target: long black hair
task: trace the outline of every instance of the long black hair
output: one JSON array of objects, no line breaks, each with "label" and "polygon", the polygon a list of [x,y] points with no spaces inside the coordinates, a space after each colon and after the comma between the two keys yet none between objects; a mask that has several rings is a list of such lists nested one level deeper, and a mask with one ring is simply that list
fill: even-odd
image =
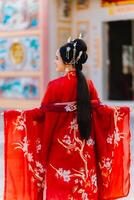
[{"label": "long black hair", "polygon": [[82,139],[86,139],[87,141],[90,135],[91,127],[91,110],[90,93],[86,79],[83,73],[82,72],[83,65],[86,61],[88,57],[87,52],[87,46],[85,42],[81,39],[76,39],[72,41],[71,41],[64,45],[59,49],[61,57],[64,63],[68,64],[72,64],[75,69],[76,67],[76,72],[78,81],[77,86],[77,118],[78,126],[81,138]]}]

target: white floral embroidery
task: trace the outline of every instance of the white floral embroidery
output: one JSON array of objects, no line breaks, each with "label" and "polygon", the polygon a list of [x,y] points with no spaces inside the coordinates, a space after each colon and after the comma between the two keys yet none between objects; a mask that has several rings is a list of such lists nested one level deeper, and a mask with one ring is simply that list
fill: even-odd
[{"label": "white floral embroidery", "polygon": [[[24,112],[22,112],[21,111],[20,116],[19,115],[14,123],[13,121],[13,124],[15,127],[13,134],[17,131],[15,130],[23,130],[23,134],[25,134],[25,135],[22,141],[13,144],[16,145],[14,149],[21,149],[24,153],[24,157],[26,157],[28,162],[28,168],[32,173],[31,181],[34,182],[36,181],[37,186],[42,187],[44,187],[44,181],[43,183],[44,178],[44,174],[45,170],[43,167],[43,165],[39,162],[35,160],[34,161],[33,153],[31,152],[29,152],[30,141],[28,141],[27,136],[27,128],[25,122],[26,121]],[[36,145],[37,154],[41,149],[41,145],[39,140],[38,140],[35,142],[37,146]],[[36,165],[36,168],[33,166]]]},{"label": "white floral embroidery", "polygon": [[66,144],[70,145],[71,143],[71,139],[69,135],[65,135],[63,140],[62,141]]},{"label": "white floral embroidery", "polygon": [[66,106],[65,107],[66,112],[70,112],[76,110],[76,105],[74,104],[69,104]]},{"label": "white floral embroidery", "polygon": [[79,182],[78,178],[77,180],[76,178],[74,182],[77,184]]},{"label": "white floral embroidery", "polygon": [[98,175],[95,174],[91,175],[91,181],[92,185],[96,186],[97,188],[97,176]]},{"label": "white floral embroidery", "polygon": [[36,176],[39,176],[39,170],[38,169],[34,169],[34,171],[36,174]]},{"label": "white floral embroidery", "polygon": [[121,133],[115,132],[114,137],[114,144],[118,146],[118,145],[122,138],[126,138],[122,135],[124,135],[124,133]]},{"label": "white floral embroidery", "polygon": [[61,168],[60,167],[57,171],[57,175],[59,175],[59,176],[64,178],[62,179],[66,182],[69,182],[70,180],[70,175],[71,171],[69,170],[64,170]]},{"label": "white floral embroidery", "polygon": [[33,154],[32,153],[28,153],[27,156],[27,158],[29,162],[33,162]]},{"label": "white floral embroidery", "polygon": [[42,164],[40,162],[36,161],[36,167],[42,168]]},{"label": "white floral embroidery", "polygon": [[112,144],[113,144],[113,135],[108,135],[107,139],[106,140],[107,143]]},{"label": "white floral embroidery", "polygon": [[43,168],[43,166],[40,162],[36,161],[36,167],[40,168],[37,170],[41,173],[42,173],[46,170]]},{"label": "white floral embroidery", "polygon": [[42,147],[39,139],[37,139],[36,142],[36,151],[38,154],[41,149],[41,147]]},{"label": "white floral embroidery", "polygon": [[13,123],[15,126],[15,131],[16,129],[21,131],[25,130],[26,127],[25,122],[26,120],[23,116],[24,113],[22,112],[19,113],[21,114],[17,117],[16,122],[13,122]]},{"label": "white floral embroidery", "polygon": [[88,195],[84,190],[82,193],[82,200],[89,200]]},{"label": "white floral embroidery", "polygon": [[[78,130],[78,127],[77,120],[75,117],[70,123],[70,127],[69,125],[70,130],[68,134],[63,137],[63,139],[59,139],[58,137],[58,142],[68,151],[71,153],[73,152],[77,152],[79,156],[83,163],[83,164],[80,169],[76,170],[77,169],[70,169],[66,170],[62,168],[57,169],[56,167],[51,164],[50,165],[56,172],[56,174],[57,178],[62,177],[65,182],[69,182],[70,180],[74,181],[74,186],[72,192],[72,194],[77,193],[80,194],[81,194],[81,199],[86,200],[88,200],[88,195],[85,191],[85,188],[90,187],[91,187],[92,192],[96,193],[97,191],[97,176],[95,172],[95,169],[88,169],[88,163],[91,158],[91,157],[89,153],[86,149],[85,147],[86,145],[93,146],[95,142],[94,141],[91,137],[88,141],[88,142],[85,140],[81,140],[77,134]],[[69,198],[73,199],[73,195],[72,195]]]},{"label": "white floral embroidery", "polygon": [[77,119],[75,117],[72,122],[71,120],[71,122],[69,128],[72,130],[78,130],[78,128]]},{"label": "white floral embroidery", "polygon": [[108,135],[108,136],[106,140],[107,143],[112,144],[113,144],[113,141],[115,146],[115,147],[119,145],[119,143],[121,140],[121,139],[125,138],[125,133],[120,132],[118,125],[118,121],[122,120],[122,119],[124,115],[124,113],[120,113],[120,108],[118,107],[114,107],[114,123],[115,127],[114,134],[112,135]]},{"label": "white floral embroidery", "polygon": [[89,146],[93,146],[95,143],[95,141],[90,137],[87,141],[87,145]]},{"label": "white floral embroidery", "polygon": [[125,133],[120,132],[118,125],[118,121],[122,120],[122,119],[124,115],[124,113],[120,113],[120,108],[118,107],[114,107],[114,122],[115,126],[114,137],[114,143],[117,147],[118,145],[122,138],[123,140]]},{"label": "white floral embroidery", "polygon": [[38,144],[36,147],[37,152],[38,154],[41,149],[41,144]]},{"label": "white floral embroidery", "polygon": [[107,189],[110,183],[110,175],[112,171],[112,159],[104,157],[99,163],[99,166],[101,170],[101,173],[103,181],[103,184]]},{"label": "white floral embroidery", "polygon": [[23,139],[23,141],[18,143],[13,143],[17,145],[15,148],[16,149],[22,149],[23,153],[24,151],[24,156],[26,156],[28,152],[28,147],[29,145],[26,135]]},{"label": "white floral embroidery", "polygon": [[24,130],[24,129],[23,125],[21,125],[16,127],[18,128],[16,129],[20,130]]},{"label": "white floral embroidery", "polygon": [[112,165],[111,167],[112,163],[112,160],[109,158],[104,158],[102,161],[103,165],[102,163],[101,168],[105,168],[110,171],[112,170]]},{"label": "white floral embroidery", "polygon": [[91,158],[91,155],[90,157],[89,152],[85,152],[84,156],[86,159]]}]

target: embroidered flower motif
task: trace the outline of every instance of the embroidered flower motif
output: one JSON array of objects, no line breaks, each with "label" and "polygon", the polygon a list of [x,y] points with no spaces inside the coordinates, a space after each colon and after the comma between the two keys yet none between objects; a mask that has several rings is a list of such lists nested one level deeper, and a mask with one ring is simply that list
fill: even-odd
[{"label": "embroidered flower motif", "polygon": [[27,156],[27,158],[29,162],[33,162],[33,154],[32,153],[28,153]]},{"label": "embroidered flower motif", "polygon": [[90,137],[87,141],[87,145],[89,146],[93,146],[95,143],[95,141]]},{"label": "embroidered flower motif", "polygon": [[113,135],[109,135],[106,140],[107,143],[112,144],[113,144]]},{"label": "embroidered flower motif", "polygon": [[[28,151],[29,142],[28,144],[27,138],[26,136],[23,140],[23,142],[19,144],[22,144],[22,151],[25,152],[26,155]],[[19,147],[18,146],[18,148],[19,148]]]},{"label": "embroidered flower motif", "polygon": [[71,120],[71,122],[69,128],[72,130],[78,130],[78,128],[77,119],[75,117],[72,122]]},{"label": "embroidered flower motif", "polygon": [[19,116],[17,117],[16,122],[13,122],[14,126],[15,124],[15,129],[22,131],[25,130],[26,124],[25,126],[25,121],[26,121],[24,116],[22,115],[25,113],[21,112]]},{"label": "embroidered flower motif", "polygon": [[34,169],[34,174],[35,172],[36,176],[39,176],[39,172],[38,169]]},{"label": "embroidered flower motif", "polygon": [[126,133],[121,133],[115,132],[114,135],[114,144],[118,146],[118,145],[122,138],[124,138],[124,136],[122,136]]},{"label": "embroidered flower motif", "polygon": [[23,122],[21,122],[21,124],[17,126],[17,129],[22,131],[23,130],[24,130]]},{"label": "embroidered flower motif", "polygon": [[[78,127],[77,120],[75,117],[70,123],[69,130],[70,128],[69,134],[64,136],[63,140],[58,138],[58,140],[59,144],[63,146],[65,149],[71,153],[73,152],[77,152],[83,164],[80,169],[77,169],[65,170],[62,168],[57,169],[56,167],[50,164],[50,165],[56,172],[56,174],[57,178],[62,177],[65,182],[69,182],[70,180],[74,181],[74,186],[72,192],[72,194],[77,193],[81,194],[81,199],[88,199],[88,195],[85,191],[85,188],[91,187],[92,192],[96,193],[97,191],[97,176],[94,169],[91,169],[89,172],[88,166],[88,162],[91,158],[91,157],[88,151],[83,147],[87,146],[85,145],[92,146],[95,144],[95,141],[91,138],[87,141],[84,140],[82,141],[77,134],[78,132]],[[71,196],[71,199],[73,199],[73,196]]]},{"label": "embroidered flower motif", "polygon": [[88,195],[84,190],[82,193],[82,200],[89,200]]},{"label": "embroidered flower motif", "polygon": [[94,174],[92,175],[91,176],[91,180],[92,186],[93,184],[96,188],[97,186],[97,176],[98,175]]},{"label": "embroidered flower motif", "polygon": [[65,107],[66,112],[70,112],[76,110],[76,105],[74,104],[69,104],[66,106]]},{"label": "embroidered flower motif", "polygon": [[38,154],[41,149],[41,144],[39,144],[36,146],[36,150]]},{"label": "embroidered flower motif", "polygon": [[70,180],[70,175],[71,171],[69,170],[63,170],[63,168],[59,168],[59,170],[57,170],[57,174],[58,172],[57,176],[58,175],[63,178],[63,179],[65,182],[69,182]]},{"label": "embroidered flower motif", "polygon": [[36,167],[40,168],[37,170],[41,173],[42,173],[46,170],[43,168],[43,166],[40,162],[36,161]]},{"label": "embroidered flower motif", "polygon": [[14,144],[18,145],[14,148],[16,149],[20,149],[24,152],[24,156],[27,155],[28,151],[28,148],[29,144],[26,136],[24,137],[22,142],[14,143]]},{"label": "embroidered flower motif", "polygon": [[65,135],[63,140],[62,141],[66,144],[70,145],[71,143],[71,139],[69,135]]},{"label": "embroidered flower motif", "polygon": [[99,161],[100,170],[101,168],[101,173],[103,181],[103,185],[107,188],[109,186],[110,182],[110,175],[112,171],[112,159],[108,157],[106,158],[104,157],[101,161],[100,163]]},{"label": "embroidered flower motif", "polygon": [[106,169],[111,170],[111,168],[112,160],[110,158],[106,158],[102,161],[103,163],[105,168],[108,168]]},{"label": "embroidered flower motif", "polygon": [[91,157],[88,151],[84,153],[84,156],[87,161],[90,157],[91,159]]},{"label": "embroidered flower motif", "polygon": [[74,182],[77,184],[79,182],[78,178],[77,180],[76,178]]},{"label": "embroidered flower motif", "polygon": [[123,118],[124,114],[123,112],[121,115],[120,110],[120,108],[118,107],[114,107],[114,122],[115,126],[114,137],[114,144],[118,146],[118,145],[121,140],[121,138],[124,138],[125,133],[120,132],[119,128],[120,129],[118,126],[118,121],[119,121]]},{"label": "embroidered flower motif", "polygon": [[[109,135],[106,140],[107,143],[109,143],[109,144],[113,144],[113,140],[114,140],[114,144],[118,146],[119,145],[119,143],[121,141],[121,139],[126,138],[123,135],[125,135],[125,133],[118,133],[118,132],[114,132],[114,135],[111,135],[111,136]],[[114,139],[113,139],[114,138]]]},{"label": "embroidered flower motif", "polygon": [[[29,142],[26,135],[27,133],[27,128],[25,124],[26,119],[25,118],[24,112],[22,112],[21,111],[20,116],[18,116],[15,122],[13,122],[15,128],[13,132],[14,133],[19,130],[23,130],[24,131],[23,134],[25,134],[25,135],[22,141],[13,144],[15,144],[16,145],[14,149],[21,149],[24,153],[24,158],[25,156],[28,162],[28,168],[32,173],[31,181],[38,185],[39,187],[43,187],[42,182],[44,178],[44,175],[40,175],[45,172],[45,169],[44,169],[42,164],[39,162],[35,160],[34,161],[33,153],[29,152],[29,148],[28,148],[30,144],[30,140]],[[41,150],[41,146],[40,141],[38,138],[36,142],[36,147],[37,153]],[[36,164],[36,168],[34,167]]]},{"label": "embroidered flower motif", "polygon": [[41,149],[41,147],[42,147],[39,139],[37,139],[36,142],[36,151],[38,154]]}]

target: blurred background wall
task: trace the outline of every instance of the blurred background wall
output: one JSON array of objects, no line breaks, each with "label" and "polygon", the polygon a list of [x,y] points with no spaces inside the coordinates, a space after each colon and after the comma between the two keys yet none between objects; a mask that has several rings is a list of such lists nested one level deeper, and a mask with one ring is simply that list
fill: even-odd
[{"label": "blurred background wall", "polygon": [[84,67],[84,72],[87,77],[92,79],[98,90],[100,98],[104,100],[117,101],[127,101],[131,106],[134,99],[134,50],[133,46],[134,42],[134,23],[133,19],[134,15],[134,1],[112,0],[114,1],[104,0],[53,0],[49,1],[37,0],[0,0],[0,84],[0,103],[1,107],[10,107],[9,101],[15,107],[30,107],[39,105],[41,99],[44,93],[47,84],[49,80],[61,75],[56,73],[54,62],[56,49],[62,44],[66,42],[69,37],[76,38],[81,32],[83,39],[87,42],[88,48],[88,53],[89,57],[87,62]]}]

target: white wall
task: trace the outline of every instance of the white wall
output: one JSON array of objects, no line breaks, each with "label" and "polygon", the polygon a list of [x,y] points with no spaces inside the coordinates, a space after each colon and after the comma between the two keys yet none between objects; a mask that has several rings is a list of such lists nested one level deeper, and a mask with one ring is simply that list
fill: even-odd
[{"label": "white wall", "polygon": [[77,38],[77,23],[80,21],[88,21],[89,25],[89,39],[87,44],[89,47],[89,57],[86,66],[85,72],[88,77],[92,79],[98,91],[99,95],[101,99],[107,99],[108,87],[108,66],[107,68],[108,62],[108,57],[107,44],[108,40],[106,32],[107,32],[107,27],[105,22],[110,21],[117,20],[121,20],[134,19],[134,4],[128,5],[105,7],[102,8],[100,4],[100,0],[90,0],[89,8],[81,10],[76,9],[76,0],[71,1],[72,3],[72,17],[71,24],[63,23],[59,23],[57,19],[57,15],[58,9],[56,9],[57,0],[50,0],[49,3],[49,41],[50,45],[49,54],[49,58],[51,79],[56,77],[57,75],[55,71],[55,66],[53,62],[55,55],[56,50],[57,32],[58,27],[71,26],[72,30],[72,36]]},{"label": "white wall", "polygon": [[54,79],[56,76],[54,61],[56,49],[56,41],[57,39],[56,35],[57,31],[57,26],[56,11],[57,11],[56,8],[56,2],[55,0],[51,0],[47,2],[49,3],[48,7],[48,29],[49,27],[48,32],[49,36],[48,34],[49,42],[48,40],[49,44],[48,42],[49,50],[48,51],[49,59],[49,63],[50,75],[50,79]]}]

